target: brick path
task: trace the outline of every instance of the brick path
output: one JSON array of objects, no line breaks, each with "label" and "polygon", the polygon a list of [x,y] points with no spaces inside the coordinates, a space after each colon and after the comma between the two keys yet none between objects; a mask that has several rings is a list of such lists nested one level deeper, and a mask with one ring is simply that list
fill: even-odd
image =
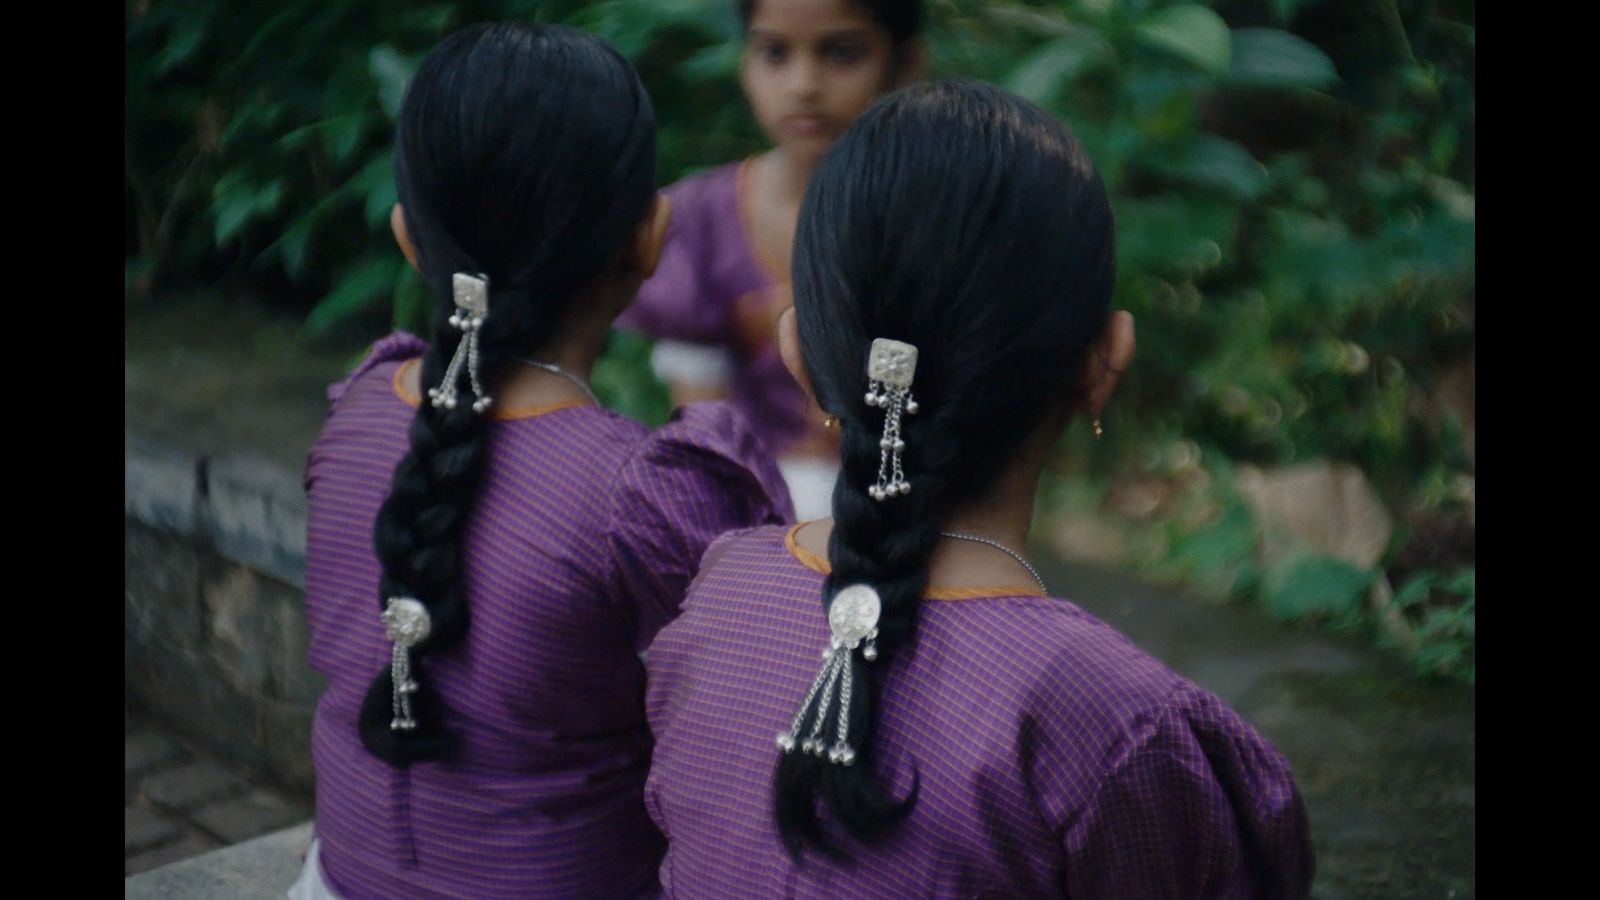
[{"label": "brick path", "polygon": [[205,754],[131,710],[125,720],[125,877],[264,834],[310,819],[313,811],[308,797],[295,795],[272,786],[256,783],[221,759]]}]

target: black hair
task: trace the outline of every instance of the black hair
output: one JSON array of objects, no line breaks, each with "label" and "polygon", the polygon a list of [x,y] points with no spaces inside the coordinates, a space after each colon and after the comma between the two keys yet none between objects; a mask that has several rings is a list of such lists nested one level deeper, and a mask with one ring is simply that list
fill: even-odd
[{"label": "black hair", "polygon": [[[848,0],[851,4],[868,12],[874,20],[888,32],[894,46],[898,48],[920,33],[922,26],[922,0]],[[737,7],[741,26],[747,28],[754,11],[756,0],[738,0]]]},{"label": "black hair", "polygon": [[[495,23],[470,26],[444,39],[422,62],[405,94],[398,120],[395,154],[397,191],[423,280],[437,300],[432,341],[421,363],[421,384],[438,385],[463,335],[446,322],[454,311],[452,276],[459,271],[488,277],[489,314],[479,333],[481,379],[490,395],[517,355],[532,352],[549,340],[573,299],[617,256],[649,209],[655,190],[655,124],[652,106],[631,64],[602,40],[565,26]],[[468,601],[462,580],[463,536],[483,469],[488,415],[473,412],[470,391],[455,408],[436,409],[425,397],[410,425],[408,451],[399,462],[374,526],[374,544],[382,569],[378,600],[380,611],[391,596],[412,596],[428,607],[432,633],[411,651],[421,690],[413,696],[415,730],[391,730],[393,682],[388,668],[376,675],[358,719],[360,736],[366,750],[395,767],[448,756],[453,744],[427,670],[430,656],[459,644],[468,627]]]},{"label": "black hair", "polygon": [[[818,794],[850,837],[871,842],[911,810],[917,792],[896,801],[870,775],[874,678],[911,639],[934,545],[951,509],[985,493],[1041,427],[1062,421],[1089,348],[1108,322],[1114,279],[1112,214],[1102,181],[1069,130],[1033,104],[984,84],[956,81],[910,86],[879,100],[848,129],[814,172],[800,210],[793,259],[793,288],[804,363],[821,406],[841,421],[841,471],[832,498],[834,525],[827,550],[832,569],[821,594],[825,609],[844,586],[868,583],[881,597],[877,661],[868,664],[859,650],[849,654],[856,691],[847,730],[858,761],[845,767],[800,751],[782,754],[774,776],[775,818],[788,851],[797,858],[807,846],[834,854],[817,817]],[[913,491],[879,502],[868,495],[877,478],[884,411],[866,404],[868,348],[877,337],[907,342],[919,348],[913,391],[921,410],[902,419],[904,471]],[[801,735],[814,724],[821,696],[805,710]],[[838,703],[825,714],[822,734],[835,734]]]}]

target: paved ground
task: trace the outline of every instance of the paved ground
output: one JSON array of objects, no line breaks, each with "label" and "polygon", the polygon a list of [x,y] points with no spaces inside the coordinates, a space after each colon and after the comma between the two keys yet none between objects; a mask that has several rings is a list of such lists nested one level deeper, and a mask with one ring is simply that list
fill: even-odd
[{"label": "paved ground", "polygon": [[224,761],[198,752],[169,731],[130,710],[125,727],[125,875],[132,875],[225,846],[235,844],[310,819],[312,812],[309,798],[290,794],[269,785],[254,782]]}]

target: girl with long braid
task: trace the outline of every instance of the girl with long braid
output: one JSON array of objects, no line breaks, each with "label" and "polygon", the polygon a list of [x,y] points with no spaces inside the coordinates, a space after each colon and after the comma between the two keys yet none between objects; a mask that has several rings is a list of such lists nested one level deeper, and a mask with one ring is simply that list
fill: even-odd
[{"label": "girl with long braid", "polygon": [[1066,128],[1029,103],[978,83],[913,85],[878,102],[844,134],[810,180],[793,248],[794,311],[779,321],[779,346],[798,380],[843,427],[832,519],[749,529],[714,542],[677,619],[662,631],[650,651],[647,710],[656,745],[644,801],[669,843],[661,871],[664,894],[693,898],[818,897],[1305,897],[1313,868],[1304,809],[1284,757],[1218,699],[1141,652],[1115,630],[1048,592],[1023,555],[1039,473],[1072,415],[1098,416],[1134,349],[1132,317],[1110,309],[1115,272],[1109,200],[1091,163]]},{"label": "girl with long braid", "polygon": [[493,24],[470,27],[444,40],[420,65],[400,110],[395,152],[398,199],[391,221],[399,245],[439,301],[431,343],[403,334],[381,340],[351,376],[330,390],[331,413],[309,457],[306,595],[311,664],[328,678],[313,724],[317,839],[292,896],[342,898],[653,896],[662,842],[640,802],[651,742],[644,723],[642,650],[676,611],[705,547],[724,530],[787,521],[788,503],[779,474],[737,414],[723,404],[693,404],[656,433],[597,406],[585,380],[610,325],[654,267],[670,210],[655,190],[654,117],[647,96],[628,61],[599,39],[559,26]]}]

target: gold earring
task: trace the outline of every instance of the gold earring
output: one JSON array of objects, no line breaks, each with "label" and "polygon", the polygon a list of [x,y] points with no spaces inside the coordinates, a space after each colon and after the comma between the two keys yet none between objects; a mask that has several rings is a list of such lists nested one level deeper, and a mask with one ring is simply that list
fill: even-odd
[{"label": "gold earring", "polygon": [[1094,437],[1098,440],[1102,437],[1104,432],[1098,415],[1092,422],[1092,428]]},{"label": "gold earring", "polygon": [[833,429],[838,427],[839,423],[839,418],[835,415],[830,414],[825,417],[823,421],[823,427],[826,429]]}]

